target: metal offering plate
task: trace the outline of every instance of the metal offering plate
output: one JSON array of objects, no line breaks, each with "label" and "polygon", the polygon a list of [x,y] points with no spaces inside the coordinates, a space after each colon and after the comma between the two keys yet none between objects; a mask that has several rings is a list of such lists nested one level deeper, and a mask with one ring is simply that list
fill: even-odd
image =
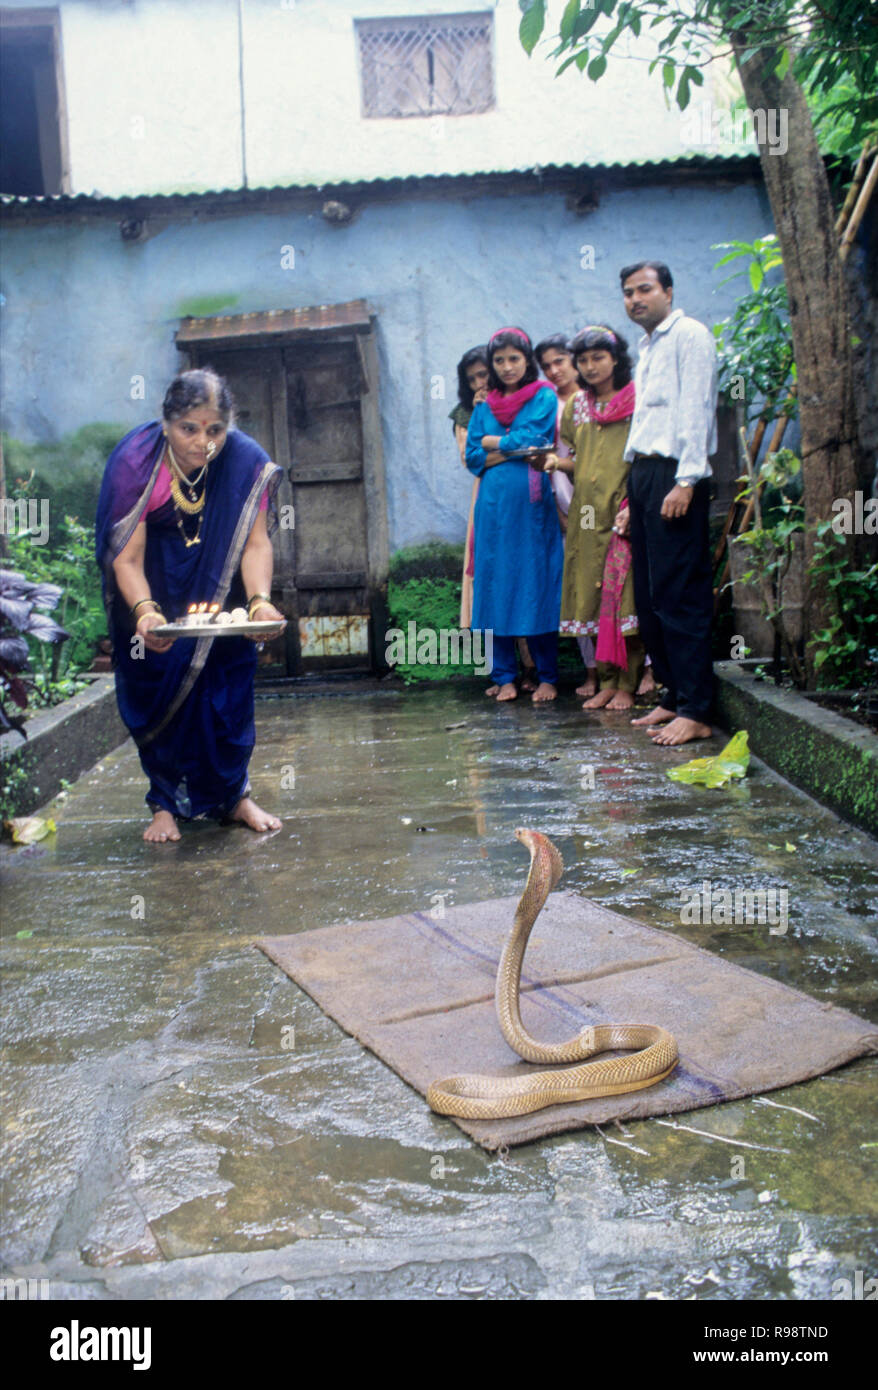
[{"label": "metal offering plate", "polygon": [[157,637],[190,638],[235,636],[239,635],[248,636],[275,632],[279,634],[287,626],[287,620],[280,620],[231,623],[220,625],[213,623],[201,624],[193,624],[182,621],[166,624],[150,629],[151,633]]}]

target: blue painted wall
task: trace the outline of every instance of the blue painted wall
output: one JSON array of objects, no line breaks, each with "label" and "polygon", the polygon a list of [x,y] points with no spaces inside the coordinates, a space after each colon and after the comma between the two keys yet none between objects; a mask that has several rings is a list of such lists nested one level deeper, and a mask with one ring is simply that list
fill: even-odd
[{"label": "blue painted wall", "polygon": [[[732,310],[737,285],[721,287],[711,243],[755,237],[773,229],[761,181],[693,186],[660,183],[607,193],[596,211],[579,217],[567,209],[563,193],[453,195],[367,204],[348,226],[329,225],[318,212],[250,209],[231,215],[176,214],[142,242],[122,242],[116,219],[85,212],[29,224],[9,222],[4,230],[2,331],[3,429],[25,441],[53,440],[89,421],[116,421],[129,426],[156,415],[168,380],[182,363],[172,340],[182,314],[195,312],[190,301],[203,297],[225,314],[366,298],[376,312],[381,375],[380,385],[391,548],[432,539],[462,540],[472,482],[458,462],[448,414],[456,399],[456,362],[463,351],[506,322],[519,323],[536,339],[554,331],[573,331],[584,323],[607,321],[634,342],[637,333],[624,314],[618,283],[618,267],[642,257],[665,259],[675,274],[675,304],[710,325]],[[295,269],[282,269],[282,247],[295,247]],[[131,398],[133,377],[145,378],[146,399]],[[594,247],[594,269],[583,268],[583,246]]]}]

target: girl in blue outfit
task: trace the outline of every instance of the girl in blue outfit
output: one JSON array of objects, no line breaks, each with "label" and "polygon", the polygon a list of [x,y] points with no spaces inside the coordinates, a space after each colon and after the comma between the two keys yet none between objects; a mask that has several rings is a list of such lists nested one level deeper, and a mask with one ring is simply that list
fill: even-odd
[{"label": "girl in blue outfit", "polygon": [[500,702],[517,698],[516,636],[524,636],[536,665],[539,684],[532,697],[536,703],[557,698],[557,641],[563,561],[563,546],[554,495],[547,475],[541,470],[545,451],[551,449],[555,439],[557,404],[555,391],[539,378],[530,338],[520,328],[504,327],[494,334],[488,344],[489,390],[486,402],[476,406],[469,424],[466,449],[466,467],[481,479],[474,517],[474,591],[472,627],[492,633],[493,659],[492,674]]}]

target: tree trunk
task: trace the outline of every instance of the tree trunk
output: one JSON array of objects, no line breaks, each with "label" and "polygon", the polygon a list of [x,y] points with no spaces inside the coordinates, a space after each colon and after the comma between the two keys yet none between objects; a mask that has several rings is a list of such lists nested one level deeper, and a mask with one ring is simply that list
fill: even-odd
[{"label": "tree trunk", "polygon": [[[784,154],[774,152],[767,142],[760,146],[760,160],[783,259],[797,372],[806,532],[806,566],[813,555],[815,522],[833,517],[832,501],[844,497],[852,498],[857,485],[859,459],[851,339],[851,314],[843,267],[839,259],[835,219],[825,168],[818,148],[804,92],[790,72],[778,79],[764,53],[742,62],[742,54],[750,44],[745,32],[731,38],[749,110],[786,115],[787,148]],[[805,634],[826,626],[832,605],[825,585],[811,582],[807,599]],[[815,684],[813,658],[805,647],[809,687]],[[783,131],[783,125],[772,125],[767,114],[768,130]]]}]

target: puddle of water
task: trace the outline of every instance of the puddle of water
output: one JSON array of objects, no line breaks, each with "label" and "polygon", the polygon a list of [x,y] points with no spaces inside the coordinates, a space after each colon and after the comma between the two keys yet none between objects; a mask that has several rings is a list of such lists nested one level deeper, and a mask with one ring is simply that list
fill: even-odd
[{"label": "puddle of water", "polygon": [[[171,848],[142,844],[144,782],[130,746],[102,760],[57,806],[58,836],[26,851],[3,847],[8,1209],[4,1248],[8,1265],[76,1258],[83,1281],[102,1271],[140,1271],[139,1296],[168,1296],[177,1259],[197,1255],[205,1261],[196,1296],[214,1296],[225,1253],[251,1251],[254,1272],[235,1297],[383,1297],[518,1298],[571,1297],[830,1298],[833,1280],[872,1266],[876,1223],[874,1116],[876,1061],[868,1059],[787,1091],[679,1117],[703,1135],[649,1121],[556,1138],[513,1151],[506,1163],[483,1153],[333,1022],[251,946],[254,937],[430,909],[436,892],[450,905],[521,892],[528,862],[512,831],[523,823],[552,836],[566,861],[563,886],[873,1021],[878,846],[754,763],[744,785],[715,791],[672,784],[664,771],[692,751],[659,750],[622,718],[583,715],[576,704],[498,706],[475,694],[447,691],[259,703],[253,795],[285,819],[276,836],[196,824]],[[788,929],[685,920],[681,909],[703,886],[786,891]],[[259,1276],[259,1261],[295,1249],[289,1278]]]}]

